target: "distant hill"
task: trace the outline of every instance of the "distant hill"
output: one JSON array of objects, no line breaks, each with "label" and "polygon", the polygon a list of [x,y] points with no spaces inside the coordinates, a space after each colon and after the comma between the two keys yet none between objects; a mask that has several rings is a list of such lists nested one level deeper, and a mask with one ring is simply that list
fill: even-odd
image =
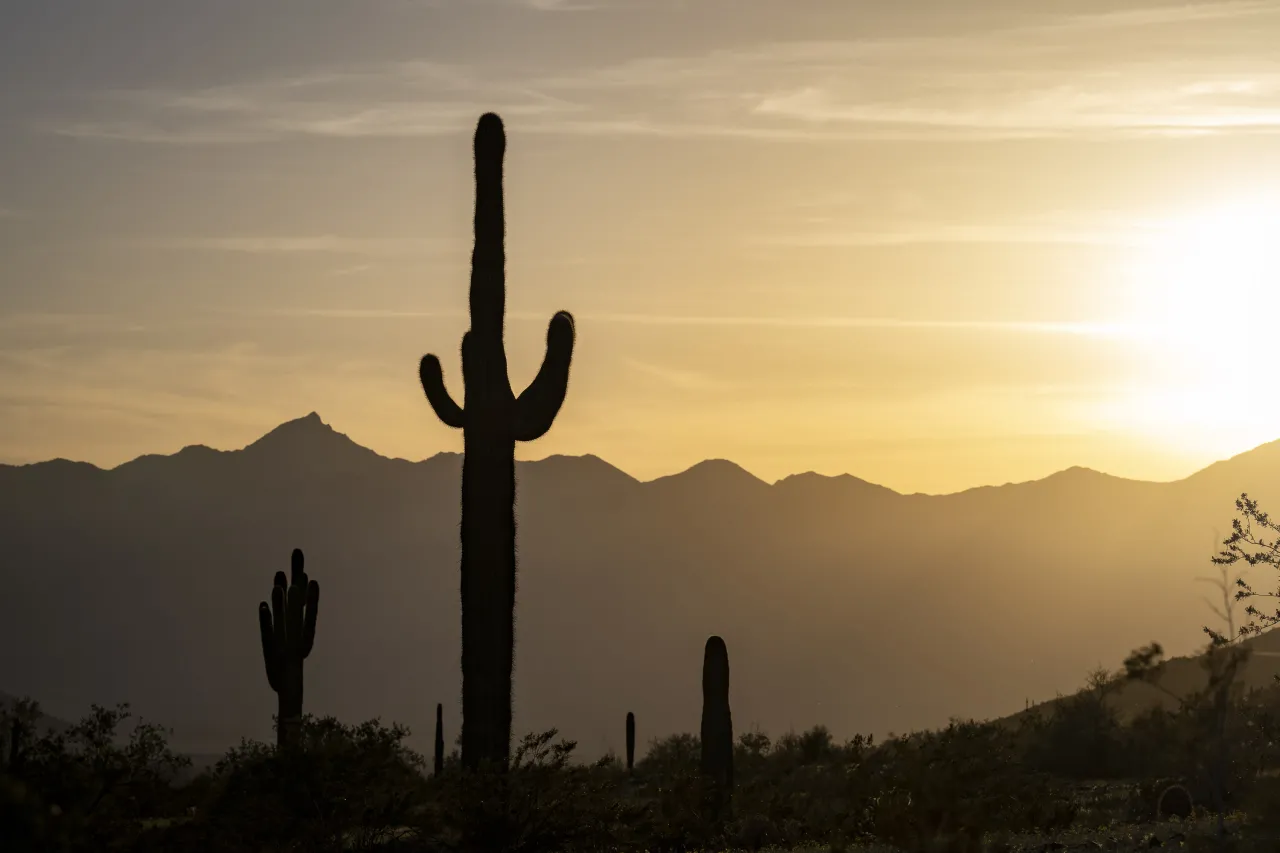
[{"label": "distant hill", "polygon": [[[1205,667],[1207,660],[1202,649],[1197,653],[1167,658],[1152,684],[1144,680],[1123,681],[1107,695],[1106,704],[1115,710],[1119,719],[1126,723],[1157,706],[1174,712],[1180,704],[1174,697],[1185,698],[1208,687],[1208,671]],[[1280,672],[1280,631],[1271,630],[1259,636],[1246,639],[1242,642],[1252,650],[1250,656],[1232,684],[1247,692],[1257,688],[1275,688],[1275,678]],[[1064,699],[1079,692],[1081,687],[999,718],[1001,722],[1014,723],[1029,715],[1050,716]]]},{"label": "distant hill", "polygon": [[[72,724],[66,721],[42,712],[42,716],[36,721],[35,727],[37,736],[52,732],[57,733],[71,728]],[[6,712],[14,706],[22,697],[16,697],[0,691],[0,714]],[[0,731],[0,742],[7,743],[8,731]]]},{"label": "distant hill", "polygon": [[[1138,482],[1075,467],[1041,480],[941,495],[904,494],[848,476],[795,475],[769,485],[728,461],[707,461],[674,476],[641,483],[597,457],[556,457],[518,464],[520,566],[517,621],[516,730],[559,728],[589,756],[621,747],[625,713],[635,711],[641,748],[653,736],[698,729],[702,643],[715,632],[729,644],[735,724],[776,733],[823,723],[838,737],[941,726],[952,716],[992,718],[1077,688],[1094,665],[1116,667],[1131,649],[1157,639],[1174,655],[1202,644],[1201,626],[1213,618],[1194,577],[1211,574],[1216,531],[1227,532],[1241,490],[1280,505],[1280,443],[1271,443],[1172,483]],[[307,668],[307,710],[355,721],[377,716],[411,725],[418,745],[429,749],[435,703],[444,702],[447,739],[457,736],[460,687],[458,569],[460,455],[442,453],[418,463],[384,458],[331,429],[314,413],[279,427],[240,451],[191,446],[171,456],[145,456],[110,470],[63,460],[0,469],[0,686],[37,697],[51,714],[75,719],[92,703],[131,702],[136,713],[175,728],[174,748],[195,753],[217,753],[243,736],[268,738],[275,699],[263,676],[255,609],[298,546],[323,589],[316,646]]]}]

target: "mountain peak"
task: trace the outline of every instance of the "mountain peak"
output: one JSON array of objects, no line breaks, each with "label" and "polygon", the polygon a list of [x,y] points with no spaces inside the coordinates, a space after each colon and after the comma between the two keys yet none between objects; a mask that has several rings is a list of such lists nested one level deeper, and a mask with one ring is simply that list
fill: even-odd
[{"label": "mountain peak", "polygon": [[260,441],[273,436],[293,436],[305,434],[335,434],[335,430],[323,421],[317,412],[313,411],[306,415],[283,423],[268,432]]},{"label": "mountain peak", "polygon": [[318,413],[313,411],[305,416],[282,423],[245,448],[243,452],[252,457],[269,456],[273,460],[313,464],[321,460],[331,462],[339,460],[348,461],[372,459],[378,456],[375,452],[358,444],[323,421]]},{"label": "mountain peak", "polygon": [[813,489],[837,490],[843,494],[878,494],[900,496],[898,492],[879,484],[873,483],[846,473],[834,476],[824,475],[811,471],[797,474],[793,474],[776,481],[774,485],[782,489]]},{"label": "mountain peak", "polygon": [[292,442],[300,440],[330,439],[336,437],[346,438],[323,421],[316,411],[306,415],[280,424],[249,445],[246,449],[281,442]]},{"label": "mountain peak", "polygon": [[748,487],[768,484],[736,463],[725,459],[709,459],[697,463],[682,472],[655,479],[650,483],[679,482],[685,483],[692,482],[720,485],[732,483]]}]

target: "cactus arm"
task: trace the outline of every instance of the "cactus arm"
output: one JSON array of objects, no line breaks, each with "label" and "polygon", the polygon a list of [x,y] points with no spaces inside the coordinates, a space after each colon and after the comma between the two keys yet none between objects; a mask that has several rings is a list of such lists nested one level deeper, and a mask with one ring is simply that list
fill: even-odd
[{"label": "cactus arm", "polygon": [[314,644],[319,594],[319,586],[317,581],[310,580],[307,587],[306,610],[304,622],[301,653],[303,658],[308,657],[312,650]]},{"label": "cactus arm", "polygon": [[291,585],[287,594],[287,603],[288,619],[287,632],[290,655],[294,654],[294,650],[301,648],[305,598],[306,594],[304,586],[305,582],[305,573],[302,582]]},{"label": "cactus arm", "polygon": [[550,428],[563,403],[567,389],[574,341],[575,330],[572,315],[565,311],[560,311],[553,318],[548,327],[546,355],[538,374],[517,400],[513,428],[513,437],[518,441],[532,441],[544,435]]},{"label": "cactus arm", "polygon": [[433,355],[426,355],[421,360],[419,373],[422,386],[429,402],[437,417],[447,426],[457,429],[464,426],[464,411],[451,397],[444,384],[441,366],[438,358]]},{"label": "cactus arm", "polygon": [[278,691],[278,669],[275,648],[271,613],[269,605],[265,601],[260,603],[258,613],[264,662],[269,685],[273,691]]},{"label": "cactus arm", "polygon": [[305,587],[306,582],[305,565],[305,560],[303,552],[299,549],[293,549],[291,556],[291,577],[290,581],[291,585],[296,586]]},{"label": "cactus arm", "polygon": [[285,598],[287,586],[287,580],[284,572],[277,572],[274,579],[274,585],[271,593],[274,635],[274,647],[278,654],[282,654],[287,647],[287,629],[285,607]]}]

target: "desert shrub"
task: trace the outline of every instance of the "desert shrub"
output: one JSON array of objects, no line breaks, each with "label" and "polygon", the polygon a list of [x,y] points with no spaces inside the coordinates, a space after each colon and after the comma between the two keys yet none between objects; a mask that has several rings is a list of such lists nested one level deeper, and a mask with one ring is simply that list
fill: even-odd
[{"label": "desert shrub", "polygon": [[1120,777],[1126,769],[1126,746],[1123,728],[1114,709],[1095,690],[1086,690],[1058,700],[1053,707],[1046,724],[1029,745],[1026,760],[1038,770],[1067,779],[1111,779]]},{"label": "desert shrub", "polygon": [[117,849],[131,843],[145,830],[146,822],[168,818],[175,808],[171,780],[190,761],[173,753],[168,746],[166,729],[139,719],[126,738],[117,729],[132,716],[126,703],[110,709],[95,704],[88,715],[68,729],[35,737],[31,731],[22,747],[20,761],[9,763],[0,794],[0,808],[6,813],[5,824],[38,849],[55,850],[90,849]]},{"label": "desert shrub", "polygon": [[953,722],[947,729],[895,739],[872,754],[870,788],[874,791],[867,814],[868,828],[873,836],[901,846],[919,846],[935,838],[962,835],[975,839],[996,831],[1052,830],[1070,824],[1077,810],[1068,790],[1044,774],[1028,768],[1013,734],[1005,727],[991,723]]},{"label": "desert shrub", "polygon": [[571,762],[576,742],[560,739],[555,729],[525,736],[514,751],[509,769],[501,773],[490,769],[466,770],[452,761],[441,778],[432,780],[432,799],[417,823],[421,836],[445,847],[522,853],[547,850],[571,851],[612,849],[629,810],[622,795],[627,775],[613,755],[587,766]]},{"label": "desert shrub", "polygon": [[370,849],[400,834],[413,820],[414,807],[422,801],[424,759],[402,743],[409,730],[397,724],[387,727],[375,719],[356,726],[345,725],[331,717],[304,717],[297,745],[284,750],[249,740],[230,750],[211,772],[210,800],[198,817],[202,832],[222,849],[242,849],[266,844],[281,850],[307,850]]}]

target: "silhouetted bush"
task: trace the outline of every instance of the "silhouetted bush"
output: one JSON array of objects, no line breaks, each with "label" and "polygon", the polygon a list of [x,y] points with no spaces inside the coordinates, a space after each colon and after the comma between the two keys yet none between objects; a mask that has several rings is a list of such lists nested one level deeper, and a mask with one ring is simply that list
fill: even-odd
[{"label": "silhouetted bush", "polygon": [[[1159,793],[1173,783],[1185,785],[1199,815],[1210,809],[1203,746],[1195,743],[1205,726],[1203,704],[1144,713],[1125,725],[1097,712],[1096,694],[1067,697],[1046,713],[990,723],[954,722],[944,729],[875,741],[861,734],[841,744],[822,726],[772,739],[760,731],[741,732],[734,743],[735,789],[733,814],[716,822],[702,809],[701,739],[685,732],[653,741],[630,775],[613,755],[588,764],[574,761],[575,745],[550,731],[523,738],[506,773],[464,770],[457,749],[443,758],[441,774],[428,776],[422,757],[405,746],[406,729],[373,721],[356,726],[306,717],[298,744],[288,748],[244,740],[210,770],[175,788],[174,771],[183,763],[169,751],[162,730],[144,724],[126,737],[115,732],[126,711],[97,709],[73,730],[29,740],[20,778],[8,770],[0,779],[0,824],[8,850],[255,851],[442,851],[483,849],[509,853],[646,850],[654,853],[824,845],[835,851],[876,840],[911,853],[989,851],[1002,834],[1148,823],[1155,819]],[[1280,793],[1274,737],[1280,713],[1280,686],[1234,698],[1225,753],[1232,756],[1225,788],[1231,808],[1243,808],[1260,832],[1269,828]],[[1088,762],[1060,761],[1073,744],[1096,744],[1099,731],[1108,738]],[[1112,781],[1087,777],[1102,767],[1114,775]]]},{"label": "silhouetted bush", "polygon": [[555,730],[525,736],[515,750],[509,768],[502,772],[486,766],[476,770],[464,768],[455,759],[432,785],[433,799],[418,822],[419,835],[447,848],[527,853],[548,850],[568,851],[612,849],[623,830],[624,818],[637,810],[627,806],[624,794],[626,772],[611,755],[591,765],[573,764],[570,759],[577,743],[558,738]]},{"label": "silhouetted bush", "polygon": [[415,818],[414,809],[422,803],[424,758],[402,744],[409,731],[398,724],[388,727],[375,720],[355,726],[345,725],[331,717],[317,718],[304,715],[297,743],[281,750],[256,741],[243,741],[213,767],[211,798],[198,819],[207,834],[237,849],[267,844],[279,849],[332,850],[371,849],[406,832]]},{"label": "silhouetted bush", "polygon": [[[126,703],[111,710],[95,704],[87,716],[63,732],[49,732],[37,738],[30,729],[18,762],[10,759],[0,780],[0,829],[14,840],[5,839],[17,850],[22,843],[39,850],[113,849],[129,844],[144,832],[148,821],[164,820],[175,812],[177,799],[172,783],[178,771],[190,762],[170,751],[164,728],[138,720],[126,738],[117,729],[132,716]],[[32,703],[24,709],[39,717],[38,706]]]}]

